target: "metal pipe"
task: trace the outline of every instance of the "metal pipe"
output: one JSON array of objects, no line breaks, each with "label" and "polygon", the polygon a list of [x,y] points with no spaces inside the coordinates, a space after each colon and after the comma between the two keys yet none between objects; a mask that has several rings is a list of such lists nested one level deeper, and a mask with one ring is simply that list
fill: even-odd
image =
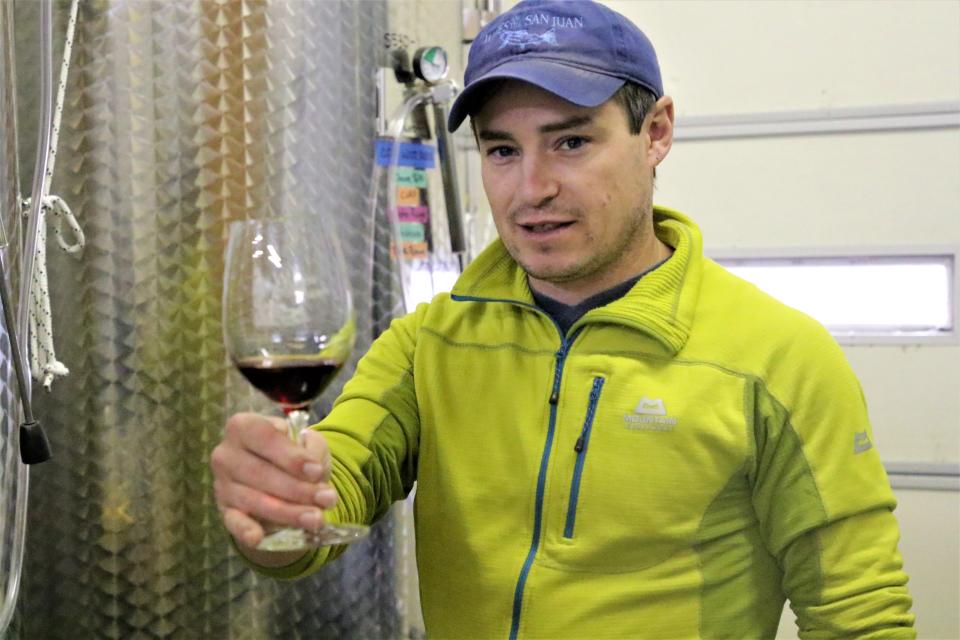
[{"label": "metal pipe", "polygon": [[48,178],[48,153],[52,123],[52,9],[52,0],[43,0],[41,7],[40,103],[41,109],[38,125],[39,138],[32,184],[31,204],[27,228],[22,244],[23,250],[21,263],[17,326],[21,343],[21,353],[28,354],[29,304],[33,281],[33,269],[35,258],[44,183]]},{"label": "metal pipe", "polygon": [[28,366],[24,361],[17,336],[7,278],[8,272],[0,251],[0,304],[3,308],[3,315],[11,347],[11,356],[19,389],[23,418],[19,431],[19,449],[22,462],[27,465],[43,462],[50,458],[50,448],[45,434],[33,415],[28,378]]},{"label": "metal pipe", "polygon": [[[391,155],[387,170],[386,186],[387,192],[387,215],[397,247],[397,262],[400,275],[402,300],[404,309],[411,312],[407,291],[410,277],[400,249],[400,228],[396,213],[396,172],[399,160],[401,140],[407,120],[417,109],[429,101],[433,107],[437,144],[451,248],[452,253],[457,257],[460,270],[464,268],[467,249],[461,204],[452,139],[446,129],[447,105],[455,94],[455,86],[447,82],[409,93],[388,123],[385,137],[392,142]],[[374,190],[371,197],[372,217],[377,213],[377,186],[380,181],[380,166],[374,162],[374,174],[372,180]]]},{"label": "metal pipe", "polygon": [[[14,22],[14,7],[12,2],[0,2],[1,21],[4,32],[2,36],[4,44],[2,54],[2,65],[4,70],[7,95],[6,100],[9,115],[8,120],[10,127],[11,142],[10,147],[11,157],[5,159],[11,166],[10,173],[12,180],[13,199],[18,205],[21,201],[18,140],[17,133],[16,70],[14,48],[15,39]],[[0,219],[0,248],[7,246],[8,235],[4,226],[5,222],[12,221],[14,233],[18,227],[20,216],[19,208],[11,212],[6,221]]]},{"label": "metal pipe", "polygon": [[433,109],[441,174],[451,246],[451,251],[459,257],[461,272],[464,266],[464,256],[467,250],[461,201],[455,161],[455,149],[450,135],[446,127],[448,112],[447,105],[453,94],[453,87],[449,83],[435,87],[432,93]]},{"label": "metal pipe", "polygon": [[[9,566],[8,573],[3,578],[5,584],[3,600],[0,604],[0,637],[5,633],[13,614],[20,583],[22,560],[22,541],[24,518],[17,515],[17,505],[25,504],[27,495],[26,484],[28,477],[25,465],[20,464],[14,447],[8,444],[7,454],[0,463],[4,465],[3,479],[12,478],[9,487],[13,490],[14,518],[0,520],[0,542],[11,556],[4,559],[3,566]],[[12,2],[1,2],[0,7],[3,29],[3,56],[5,107],[9,112],[8,124],[12,142],[10,150],[12,157],[3,157],[12,164],[10,174],[12,179],[13,207],[7,218],[12,224],[11,231],[18,228],[20,213],[19,205],[21,201],[17,142],[14,37],[14,8]],[[15,443],[15,430],[19,416],[15,407],[11,407],[4,423],[12,426],[0,435],[6,443]],[[4,220],[0,220],[0,256],[6,253],[7,241],[3,226]]]},{"label": "metal pipe", "polygon": [[3,315],[10,341],[12,358],[19,391],[21,396],[21,405],[25,424],[35,424],[30,395],[29,377],[25,372],[26,367],[23,358],[12,308],[6,276],[8,272],[1,252],[0,254],[0,304],[3,308]]},{"label": "metal pipe", "polygon": [[[52,0],[43,0],[40,9],[40,91],[41,113],[38,123],[39,140],[33,179],[31,213],[26,235],[22,244],[17,331],[20,354],[27,353],[28,337],[28,305],[36,247],[43,183],[47,176],[47,151],[49,147],[52,107]],[[17,474],[17,493],[14,520],[14,533],[10,551],[10,573],[7,578],[7,588],[0,616],[0,634],[6,630],[12,618],[20,584],[26,528],[26,514],[28,497],[29,467],[20,463]],[[30,378],[26,376],[25,389],[21,388],[21,396],[30,394]],[[15,214],[19,220],[20,214],[17,210]]]},{"label": "metal pipe", "polygon": [[408,303],[409,294],[408,290],[411,277],[402,255],[401,237],[399,221],[396,211],[396,173],[399,160],[402,134],[407,120],[413,112],[415,108],[429,99],[428,92],[417,92],[407,97],[404,102],[397,110],[390,122],[388,128],[388,138],[392,141],[390,161],[387,168],[386,186],[387,190],[386,206],[387,216],[396,245],[396,253],[401,285],[401,291],[403,307],[407,312],[412,311]]}]

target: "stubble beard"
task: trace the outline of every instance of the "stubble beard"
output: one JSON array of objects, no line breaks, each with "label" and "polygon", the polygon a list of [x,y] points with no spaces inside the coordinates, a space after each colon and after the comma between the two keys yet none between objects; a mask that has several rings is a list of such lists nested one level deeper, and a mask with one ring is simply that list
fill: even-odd
[{"label": "stubble beard", "polygon": [[[567,265],[546,266],[542,268],[538,268],[528,260],[524,260],[521,252],[517,247],[505,243],[509,253],[529,277],[554,284],[563,284],[587,279],[593,276],[599,276],[609,267],[615,264],[635,246],[642,246],[645,239],[644,223],[652,214],[652,203],[645,208],[641,205],[635,208],[632,216],[628,219],[631,223],[621,233],[614,237],[614,242],[606,247],[600,247],[592,253],[579,260]],[[585,246],[591,247],[594,239],[594,235],[586,235]],[[582,212],[576,212],[577,221],[584,219]]]}]

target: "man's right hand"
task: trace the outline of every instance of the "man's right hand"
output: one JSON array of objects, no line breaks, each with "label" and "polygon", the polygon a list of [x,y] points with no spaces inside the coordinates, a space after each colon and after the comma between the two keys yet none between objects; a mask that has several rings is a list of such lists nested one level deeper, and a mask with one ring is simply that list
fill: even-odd
[{"label": "man's right hand", "polygon": [[286,424],[282,419],[250,413],[241,413],[228,418],[223,439],[212,451],[211,460],[217,506],[225,526],[248,558],[262,565],[283,566],[302,556],[302,552],[283,553],[259,552],[254,549],[264,537],[263,522],[310,529],[319,528],[324,522],[322,509],[330,509],[336,504],[338,494],[330,484],[331,459],[325,438],[317,431],[307,430],[301,435],[302,446],[288,438]]}]

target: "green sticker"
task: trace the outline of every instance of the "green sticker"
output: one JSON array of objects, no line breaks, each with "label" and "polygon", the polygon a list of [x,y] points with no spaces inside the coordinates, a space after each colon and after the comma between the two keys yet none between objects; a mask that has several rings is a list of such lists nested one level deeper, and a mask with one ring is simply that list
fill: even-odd
[{"label": "green sticker", "polygon": [[423,242],[425,239],[425,225],[420,223],[406,222],[400,222],[400,234],[402,242]]},{"label": "green sticker", "polygon": [[409,167],[398,167],[396,171],[396,180],[398,186],[405,186],[421,188],[427,188],[426,172],[422,170]]}]

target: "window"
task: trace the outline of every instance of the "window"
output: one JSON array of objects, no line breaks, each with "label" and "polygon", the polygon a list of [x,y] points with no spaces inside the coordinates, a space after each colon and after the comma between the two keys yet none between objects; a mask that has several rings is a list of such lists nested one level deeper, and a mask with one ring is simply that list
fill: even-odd
[{"label": "window", "polygon": [[955,251],[924,254],[902,255],[867,255],[788,257],[716,257],[717,262],[785,303],[814,317],[827,327],[841,342],[888,341],[901,343],[951,340],[955,338],[956,308]]}]

